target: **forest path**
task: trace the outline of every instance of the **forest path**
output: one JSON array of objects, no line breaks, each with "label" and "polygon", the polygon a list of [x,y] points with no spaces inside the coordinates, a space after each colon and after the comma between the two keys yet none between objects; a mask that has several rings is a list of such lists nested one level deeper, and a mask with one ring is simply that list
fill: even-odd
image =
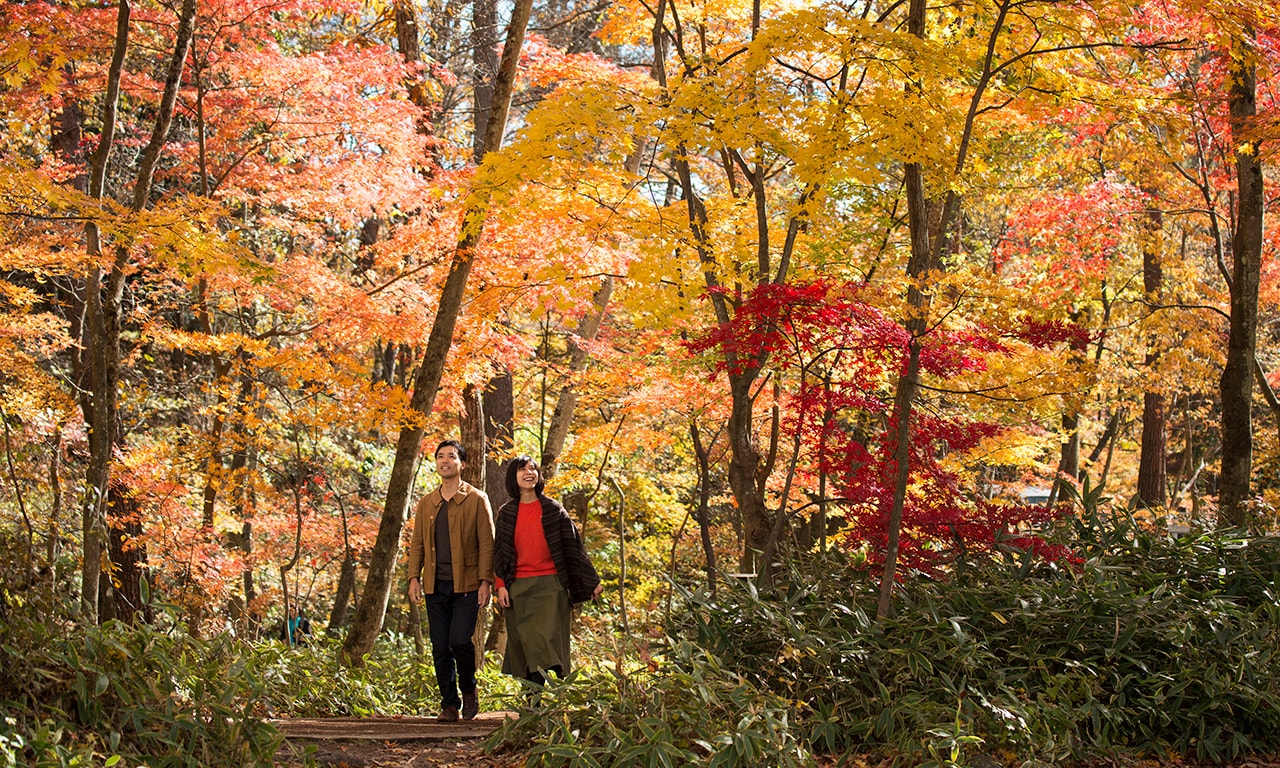
[{"label": "forest path", "polygon": [[483,754],[479,742],[514,712],[481,712],[474,720],[443,724],[432,717],[393,717],[289,718],[270,721],[286,736],[286,745],[276,758],[279,766],[298,766],[304,764],[303,754],[310,753],[315,763],[323,768],[425,768],[429,766],[475,766],[479,768],[507,768],[524,764],[521,755],[496,756]]}]

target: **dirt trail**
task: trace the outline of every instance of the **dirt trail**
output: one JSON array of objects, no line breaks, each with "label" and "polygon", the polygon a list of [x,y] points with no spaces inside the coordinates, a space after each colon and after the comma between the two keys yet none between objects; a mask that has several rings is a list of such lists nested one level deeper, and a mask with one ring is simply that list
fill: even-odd
[{"label": "dirt trail", "polygon": [[308,718],[279,719],[271,722],[286,736],[286,745],[276,759],[278,765],[289,768],[304,765],[306,753],[322,768],[425,768],[432,766],[491,768],[513,768],[524,763],[519,755],[492,756],[482,752],[478,743],[514,713],[502,712],[483,712],[475,720],[441,724],[434,717]]}]

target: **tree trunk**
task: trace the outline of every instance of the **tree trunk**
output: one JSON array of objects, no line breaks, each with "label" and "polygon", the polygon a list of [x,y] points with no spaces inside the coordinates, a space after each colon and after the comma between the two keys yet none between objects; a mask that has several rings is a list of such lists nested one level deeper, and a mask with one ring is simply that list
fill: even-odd
[{"label": "tree trunk", "polygon": [[497,51],[497,17],[495,0],[473,0],[472,7],[472,24],[473,66],[474,77],[473,92],[474,112],[473,153],[477,160],[484,154],[484,139],[493,107],[495,83],[499,62]]},{"label": "tree trunk", "polygon": [[140,620],[150,623],[153,618],[153,611],[149,601],[144,600],[141,581],[149,579],[146,567],[147,560],[145,547],[141,546],[139,538],[143,531],[141,520],[142,510],[138,500],[120,478],[112,477],[108,502],[114,522],[109,527],[109,548],[111,560],[114,566],[114,588],[115,616],[126,623],[133,624]]},{"label": "tree trunk", "polygon": [[[930,298],[917,287],[917,282],[932,265],[928,204],[923,167],[918,163],[907,163],[904,169],[904,181],[908,212],[910,247],[907,275],[912,284],[907,293],[909,315],[904,323],[911,336],[908,346],[906,364],[895,390],[894,421],[896,428],[894,448],[896,474],[887,531],[886,555],[877,610],[878,617],[888,617],[895,583],[903,516],[909,479],[910,418],[919,383],[920,371],[920,337],[926,330]],[[926,0],[910,0],[908,11],[908,33],[922,39],[926,36]],[[919,84],[909,83],[907,89],[917,89]]]},{"label": "tree trunk", "polygon": [[1235,153],[1238,203],[1232,245],[1233,270],[1230,291],[1230,327],[1226,362],[1221,378],[1222,419],[1221,424],[1222,455],[1219,503],[1220,524],[1237,526],[1247,524],[1252,462],[1252,368],[1256,346],[1258,300],[1265,200],[1258,142],[1253,134],[1253,119],[1256,114],[1256,67],[1247,39],[1237,39],[1233,45],[1229,95],[1233,145],[1238,148]]},{"label": "tree trunk", "polygon": [[57,427],[50,439],[51,446],[48,475],[51,500],[49,516],[49,530],[45,551],[45,559],[48,570],[47,576],[49,585],[59,584],[59,575],[58,564],[62,546],[61,535],[63,508],[63,493],[61,477],[62,449],[62,429]]},{"label": "tree trunk", "polygon": [[[483,455],[484,468],[484,488],[495,511],[507,499],[502,464],[495,456],[507,454],[513,446],[514,422],[513,376],[509,370],[489,381],[481,396],[481,417],[486,449]],[[473,85],[474,114],[473,153],[478,163],[485,151],[484,140],[493,109],[494,89],[499,63],[497,52],[497,16],[495,0],[474,0],[472,5],[473,15],[472,31],[474,80]],[[493,610],[484,612],[490,619],[485,637],[485,622],[479,621],[473,641],[477,650],[477,668],[481,668],[485,652],[505,650],[506,637],[505,614],[495,606]]]},{"label": "tree trunk", "polygon": [[587,369],[588,353],[579,340],[591,341],[595,339],[605,316],[614,285],[613,277],[606,276],[593,296],[594,312],[583,316],[579,323],[576,336],[569,340],[570,359],[569,378],[560,390],[548,429],[541,459],[541,465],[544,475],[549,478],[556,474],[560,457],[572,423],[578,397],[574,377]]},{"label": "tree trunk", "polygon": [[[486,485],[487,465],[486,458],[487,452],[482,393],[473,385],[468,384],[464,389],[463,398],[464,409],[460,425],[461,439],[470,460],[465,463],[460,478],[475,487],[483,489]],[[475,661],[477,670],[483,667],[485,648],[485,641],[489,611],[487,607],[480,610],[474,629],[472,638],[475,650]]]},{"label": "tree trunk", "polygon": [[348,549],[344,554],[339,580],[326,630],[327,635],[335,638],[340,636],[342,628],[345,624],[354,593],[356,578],[356,562],[352,552]]},{"label": "tree trunk", "polygon": [[[233,507],[237,510],[242,526],[238,542],[246,564],[242,573],[242,583],[246,625],[243,629],[247,637],[255,622],[253,610],[256,596],[255,577],[251,557],[253,551],[252,522],[256,512],[256,490],[251,478],[257,467],[256,447],[243,437],[245,429],[245,416],[238,418],[237,428],[241,433],[241,447],[233,452],[228,475],[231,485],[229,496]],[[255,401],[253,397],[255,381],[247,372],[241,372],[238,401],[242,407]],[[247,353],[240,351],[241,361],[247,363]]]},{"label": "tree trunk", "polygon": [[1061,415],[1061,428],[1065,439],[1062,442],[1057,476],[1054,481],[1050,502],[1063,499],[1066,495],[1065,490],[1072,482],[1080,480],[1080,453],[1081,443],[1079,414],[1073,410]]},{"label": "tree trunk", "polygon": [[514,384],[512,374],[509,370],[489,380],[483,393],[483,410],[485,421],[486,444],[489,449],[486,456],[485,490],[495,510],[507,501],[508,495],[505,486],[505,476],[503,463],[494,457],[510,453],[514,446]]},{"label": "tree trunk", "polygon": [[758,377],[759,369],[752,368],[742,374],[729,376],[731,392],[731,408],[727,426],[730,449],[728,480],[738,507],[738,512],[742,522],[744,543],[739,565],[740,573],[763,574],[769,566],[759,560],[767,548],[773,525],[765,500],[760,472],[761,458],[754,430],[754,399],[750,390],[752,384]]},{"label": "tree trunk", "polygon": [[[944,194],[936,222],[931,215],[923,168],[919,163],[907,163],[903,169],[911,248],[907,271],[912,284],[907,293],[908,315],[904,324],[910,334],[905,367],[896,387],[894,413],[895,489],[888,521],[886,558],[876,615],[882,618],[889,614],[895,582],[902,522],[910,476],[909,458],[910,420],[920,381],[921,338],[928,328],[930,298],[918,286],[919,280],[942,265],[941,255],[947,252],[951,222],[960,208],[960,195],[954,188]],[[964,170],[975,121],[979,113],[986,87],[994,75],[993,65],[998,39],[1011,5],[1008,0],[997,0],[998,13],[988,39],[982,73],[975,85],[958,144],[953,173],[956,177]],[[909,0],[907,26],[910,35],[926,39],[927,0]],[[919,90],[920,83],[913,81],[907,84],[907,90]]]},{"label": "tree trunk", "polygon": [[[1150,389],[1144,393],[1140,454],[1137,491],[1137,505],[1149,508],[1162,508],[1167,504],[1166,423],[1164,395],[1159,390]],[[1162,294],[1163,213],[1159,209],[1147,209],[1144,221],[1143,261],[1144,289],[1149,302],[1159,305]],[[1153,372],[1160,358],[1157,336],[1149,333],[1147,342],[1148,346],[1145,363],[1149,372]]]},{"label": "tree trunk", "polygon": [[34,582],[34,575],[37,570],[34,554],[35,531],[29,514],[23,488],[25,484],[19,478],[16,470],[13,446],[8,413],[0,403],[0,425],[3,429],[5,456],[5,465],[8,477],[13,489],[15,499],[23,524],[22,542],[23,542],[22,584],[29,585]]},{"label": "tree trunk", "polygon": [[[738,358],[732,351],[727,360],[731,372],[728,376],[731,396],[731,410],[727,426],[730,458],[728,473],[729,483],[738,507],[743,542],[740,571],[753,574],[759,568],[758,557],[766,548],[772,525],[763,493],[764,478],[761,474],[761,457],[754,434],[754,401],[751,390],[761,373],[764,356]],[[718,265],[709,242],[707,210],[698,193],[688,160],[689,152],[684,143],[678,141],[673,161],[682,198],[685,202],[689,230],[703,270],[704,283],[718,324],[726,327],[731,321],[730,304],[721,288]],[[665,21],[668,4],[662,0],[658,5],[652,32],[653,60],[651,75],[664,92],[668,87],[666,64],[668,32]],[[757,251],[762,254],[767,250],[767,242],[762,238]],[[766,270],[761,270],[760,281],[770,280]]]},{"label": "tree trunk", "polygon": [[356,569],[356,560],[350,542],[349,523],[346,510],[341,496],[337,496],[341,517],[344,551],[339,580],[326,630],[326,635],[337,638],[346,622],[348,610],[355,589]]},{"label": "tree trunk", "polygon": [[[90,360],[90,400],[87,416],[90,433],[90,464],[86,480],[88,499],[84,507],[84,576],[82,580],[82,601],[86,606],[103,593],[100,583],[101,560],[105,536],[105,507],[111,482],[111,466],[116,452],[124,446],[117,413],[120,381],[122,304],[129,254],[127,244],[117,244],[109,272],[94,266],[86,282],[86,337]],[[147,207],[154,177],[173,118],[181,78],[194,30],[195,0],[183,0],[176,38],[150,141],[142,154],[134,187],[131,209],[138,213]],[[117,16],[117,36],[109,73],[103,134],[91,162],[90,195],[95,198],[103,197],[107,164],[113,139],[120,78],[127,45],[130,10],[127,0],[121,0]],[[100,257],[103,251],[99,230],[92,223],[86,227],[90,255]],[[96,618],[96,610],[88,609],[87,617]]]},{"label": "tree trunk", "polygon": [[[348,663],[357,664],[371,651],[385,614],[401,534],[408,509],[414,472],[423,437],[421,427],[404,427],[400,431],[385,504],[363,591],[351,630],[344,645],[343,656]],[[488,195],[477,187],[469,194],[462,219],[463,226],[428,339],[425,353],[415,380],[410,405],[415,412],[429,415],[434,404],[474,257],[474,251],[482,233],[488,208]],[[513,9],[496,84],[493,114],[487,128],[484,145],[486,152],[499,150],[504,132],[525,32],[533,0],[517,0]]]},{"label": "tree trunk", "polygon": [[704,553],[706,575],[709,592],[714,596],[717,591],[717,566],[716,555],[711,537],[710,522],[710,499],[711,495],[710,480],[710,458],[711,446],[703,444],[696,420],[690,423],[690,433],[694,448],[698,471],[697,521],[700,529],[700,537]]},{"label": "tree trunk", "polygon": [[[86,382],[82,389],[81,405],[86,423],[90,425],[89,442],[90,456],[86,479],[86,496],[82,506],[83,564],[81,587],[81,606],[87,621],[94,622],[98,620],[98,599],[105,535],[105,514],[113,437],[108,428],[114,424],[115,391],[103,389],[106,357],[97,353],[104,339],[96,338],[105,324],[101,297],[102,269],[96,265],[90,269],[85,288],[84,320],[81,329],[81,339],[85,349],[77,379]],[[131,10],[128,0],[118,0],[116,38],[108,76],[99,142],[90,159],[89,195],[96,200],[104,196],[106,175],[116,127],[120,82],[127,48]],[[101,235],[95,222],[86,224],[87,248],[92,261],[100,260],[102,253]]]},{"label": "tree trunk", "polygon": [[[486,459],[485,489],[495,510],[508,500],[503,463],[495,457],[509,454],[514,446],[514,398],[512,373],[508,370],[490,380],[483,393],[483,409],[487,442],[489,449]],[[485,651],[505,651],[506,639],[505,613],[495,609],[484,646]]]},{"label": "tree trunk", "polygon": [[484,459],[487,452],[487,439],[484,422],[482,392],[469,383],[463,390],[463,412],[460,419],[460,438],[469,460],[465,462],[461,474],[461,479],[477,488],[483,489],[486,484],[487,465]]}]

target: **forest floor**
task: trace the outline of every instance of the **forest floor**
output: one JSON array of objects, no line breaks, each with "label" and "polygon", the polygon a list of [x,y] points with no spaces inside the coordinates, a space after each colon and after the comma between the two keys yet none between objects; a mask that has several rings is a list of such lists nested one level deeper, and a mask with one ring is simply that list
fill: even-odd
[{"label": "forest floor", "polygon": [[[448,724],[437,722],[434,717],[354,718],[293,718],[274,721],[288,739],[276,759],[279,768],[298,768],[308,764],[305,756],[309,751],[312,764],[321,768],[517,768],[525,763],[522,754],[489,755],[482,750],[480,741],[514,713],[500,712],[483,712],[474,720]],[[1178,759],[1163,761],[1118,757],[1081,768],[1204,768],[1210,764]],[[1213,768],[1280,768],[1280,755],[1274,756],[1251,756],[1217,766]],[[987,768],[1001,768],[997,761],[979,756],[968,764]],[[852,765],[868,768],[887,766],[893,761],[879,763],[854,760]],[[815,766],[835,766],[836,760],[817,762]]]}]

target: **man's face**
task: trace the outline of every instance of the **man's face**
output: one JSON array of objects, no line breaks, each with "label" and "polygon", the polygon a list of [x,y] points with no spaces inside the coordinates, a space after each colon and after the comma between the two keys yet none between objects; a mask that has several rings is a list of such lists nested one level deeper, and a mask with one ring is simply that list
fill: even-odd
[{"label": "man's face", "polygon": [[451,479],[459,476],[464,464],[454,446],[445,446],[436,453],[435,459],[437,472],[441,478]]}]

